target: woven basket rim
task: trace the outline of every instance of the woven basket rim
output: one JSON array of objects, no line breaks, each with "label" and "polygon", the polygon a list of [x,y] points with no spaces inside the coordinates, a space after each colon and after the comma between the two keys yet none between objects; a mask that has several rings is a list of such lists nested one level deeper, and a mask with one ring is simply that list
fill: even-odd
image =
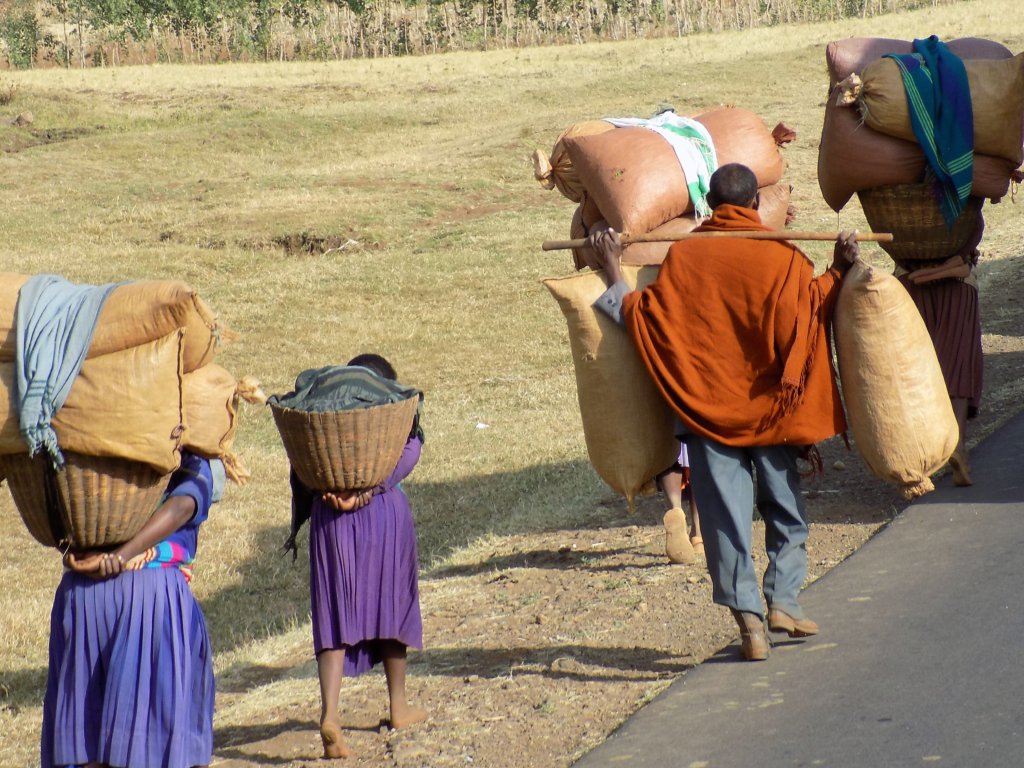
[{"label": "woven basket rim", "polygon": [[975,228],[981,207],[975,198],[969,198],[961,214],[951,227],[947,225],[933,191],[934,186],[930,181],[880,186],[858,191],[858,196],[866,219],[873,230],[893,232],[894,241],[879,244],[893,259],[911,261],[944,259],[959,252],[968,241]]},{"label": "woven basket rim", "polygon": [[324,411],[306,411],[270,403],[275,422],[290,463],[302,482],[309,488],[324,491],[370,487],[383,482],[394,468],[408,439],[421,400],[419,393],[399,401],[376,404],[364,408]]}]

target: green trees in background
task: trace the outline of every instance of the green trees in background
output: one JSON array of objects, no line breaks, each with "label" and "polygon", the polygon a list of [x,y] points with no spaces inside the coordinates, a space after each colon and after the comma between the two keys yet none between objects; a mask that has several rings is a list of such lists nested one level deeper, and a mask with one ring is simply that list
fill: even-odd
[{"label": "green trees in background", "polygon": [[872,15],[955,0],[41,0],[0,0],[0,60],[12,68],[26,68],[48,63],[82,67],[160,61],[207,62],[232,60],[323,59],[409,55],[451,50],[480,49],[689,34],[695,32]]}]

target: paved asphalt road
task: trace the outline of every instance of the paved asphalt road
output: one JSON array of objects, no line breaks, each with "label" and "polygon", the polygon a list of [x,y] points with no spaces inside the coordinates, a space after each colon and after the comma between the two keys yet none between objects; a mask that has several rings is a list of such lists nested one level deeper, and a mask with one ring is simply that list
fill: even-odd
[{"label": "paved asphalt road", "polygon": [[955,489],[948,475],[937,480],[937,490],[919,499],[851,557],[807,589],[800,598],[805,611],[823,627],[820,635],[802,641],[781,636],[766,662],[743,662],[733,644],[681,677],[598,747],[577,762],[574,768],[778,768],[794,766],[837,768],[1020,768],[1024,763],[1024,420],[1022,413],[980,444],[972,454],[974,486]]}]

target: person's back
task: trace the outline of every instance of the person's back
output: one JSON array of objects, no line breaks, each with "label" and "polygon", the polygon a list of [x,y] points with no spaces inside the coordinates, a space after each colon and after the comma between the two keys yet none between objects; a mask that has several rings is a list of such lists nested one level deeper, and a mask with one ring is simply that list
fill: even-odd
[{"label": "person's back", "polygon": [[687,449],[696,500],[700,508],[705,549],[715,602],[730,608],[741,631],[743,658],[760,661],[769,657],[762,600],[752,554],[752,511],[756,502],[765,522],[765,550],[769,561],[762,582],[769,628],[797,637],[817,634],[818,626],[804,616],[797,598],[806,574],[807,522],[799,486],[798,456],[846,427],[831,361],[828,330],[832,302],[840,280],[857,253],[855,233],[838,237],[832,267],[818,279],[812,262],[791,244],[744,238],[742,232],[765,229],[758,216],[756,179],[750,169],[733,163],[712,174],[708,199],[715,213],[700,229],[720,232],[724,235],[675,243],[653,284],[641,291],[628,291],[617,262],[622,242],[610,229],[592,234],[589,245],[612,285],[594,305],[626,326],[649,373],[678,418],[677,433]]},{"label": "person's back", "polygon": [[[685,425],[691,430],[730,445],[806,444],[820,441],[846,429],[841,404],[830,366],[827,325],[840,275],[834,268],[814,279],[814,264],[790,242],[723,237],[680,241],[672,246],[655,282],[623,300],[624,321],[648,369]],[[714,174],[710,197],[715,213],[699,230],[735,234],[744,231],[769,231],[756,212],[756,180],[745,166],[725,166]]]}]

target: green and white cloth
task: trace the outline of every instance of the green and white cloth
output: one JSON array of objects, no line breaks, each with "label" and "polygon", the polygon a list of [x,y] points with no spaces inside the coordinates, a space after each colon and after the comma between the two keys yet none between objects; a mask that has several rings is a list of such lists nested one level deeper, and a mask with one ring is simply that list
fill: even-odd
[{"label": "green and white cloth", "polygon": [[697,216],[702,218],[712,215],[707,200],[710,176],[718,167],[717,157],[712,138],[706,128],[696,120],[681,116],[671,111],[665,111],[651,118],[603,118],[617,127],[643,127],[658,133],[666,140],[675,152],[687,183],[688,192]]}]

